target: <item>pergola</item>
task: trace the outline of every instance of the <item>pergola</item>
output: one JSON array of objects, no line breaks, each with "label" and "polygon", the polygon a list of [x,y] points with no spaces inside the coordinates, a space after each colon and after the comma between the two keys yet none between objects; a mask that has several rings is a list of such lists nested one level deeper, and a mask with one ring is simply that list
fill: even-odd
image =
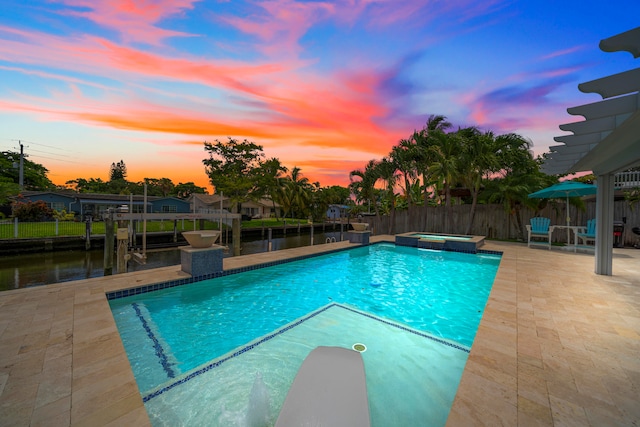
[{"label": "pergola", "polygon": [[[586,93],[598,93],[604,100],[595,103],[569,108],[569,114],[583,116],[585,120],[558,126],[561,130],[573,132],[573,135],[555,137],[554,140],[564,144],[550,147],[550,152],[542,167],[543,171],[549,174],[560,174],[590,171],[597,177],[595,270],[596,274],[612,275],[613,238],[614,175],[618,172],[640,165],[640,67],[627,71],[577,85],[580,91]],[[598,44],[603,52],[613,52],[624,51],[629,52],[636,58],[640,57],[640,27],[603,40]]]}]

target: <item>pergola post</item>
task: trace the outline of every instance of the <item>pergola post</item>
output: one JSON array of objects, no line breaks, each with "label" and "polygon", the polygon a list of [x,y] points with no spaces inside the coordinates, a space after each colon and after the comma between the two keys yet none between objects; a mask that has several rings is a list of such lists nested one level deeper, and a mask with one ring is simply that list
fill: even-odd
[{"label": "pergola post", "polygon": [[596,214],[595,265],[595,273],[602,275],[612,275],[612,262],[614,207],[614,174],[597,175]]}]

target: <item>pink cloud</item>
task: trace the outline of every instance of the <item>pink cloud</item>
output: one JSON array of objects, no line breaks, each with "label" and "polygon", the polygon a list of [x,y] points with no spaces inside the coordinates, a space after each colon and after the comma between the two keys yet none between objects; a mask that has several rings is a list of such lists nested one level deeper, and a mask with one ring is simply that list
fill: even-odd
[{"label": "pink cloud", "polygon": [[553,52],[548,54],[541,57],[542,60],[547,60],[559,57],[573,54],[573,53],[587,49],[592,49],[592,46],[586,45],[579,45],[562,50]]},{"label": "pink cloud", "polygon": [[[0,59],[10,62],[67,71],[75,77],[58,72],[26,71],[25,67],[13,67],[12,72],[37,73],[42,77],[67,82],[69,89],[52,91],[40,97],[21,95],[9,101],[0,99],[0,110],[25,112],[47,120],[65,121],[150,134],[169,134],[194,140],[229,136],[252,139],[266,148],[299,144],[304,147],[339,148],[381,157],[408,131],[393,124],[381,124],[379,119],[389,114],[388,95],[379,89],[389,77],[388,72],[379,72],[362,62],[352,71],[318,74],[303,66],[308,63],[297,59],[272,61],[241,61],[204,59],[187,55],[172,57],[127,46],[95,36],[64,37],[0,26],[0,33],[11,34],[0,45]],[[255,31],[256,36],[270,38],[274,51],[288,45],[293,46],[312,24],[335,13],[332,5],[316,2],[298,3],[298,8],[288,9],[289,1],[275,1],[265,4],[268,16],[274,19]],[[219,91],[229,103],[224,109],[196,108],[211,105],[211,101],[196,95],[165,92],[153,85],[146,85],[150,82],[172,81],[202,85],[209,90]],[[102,21],[105,25],[118,25],[135,16],[143,16],[156,40],[162,39],[151,26],[170,13],[135,9],[127,10],[119,3],[118,10]],[[123,82],[123,86],[106,87],[92,84],[77,76],[83,74]],[[82,92],[89,85],[104,90],[104,94],[89,98]],[[69,0],[66,5],[90,7],[87,2]],[[103,3],[97,3],[91,13],[105,7]]]},{"label": "pink cloud", "polygon": [[22,31],[6,27],[0,27],[0,32],[7,32],[15,36],[0,43],[0,59],[14,63],[25,63],[71,70],[109,78],[117,78],[147,77],[197,82],[252,93],[253,89],[241,82],[254,77],[260,77],[279,71],[288,66],[286,63],[268,63],[232,61],[214,61],[195,58],[171,58],[116,44],[103,38],[87,36],[76,38],[64,38],[42,33]]},{"label": "pink cloud", "polygon": [[338,3],[338,8],[336,12],[336,20],[345,21],[352,23],[360,19],[367,20],[371,26],[391,26],[399,23],[424,27],[425,23],[436,23],[441,27],[446,27],[450,23],[442,20],[446,15],[451,24],[469,20],[482,16],[486,16],[509,4],[508,0],[489,0],[481,2],[474,0],[420,1],[408,1],[400,2],[396,0],[347,0]]},{"label": "pink cloud", "polygon": [[243,19],[237,16],[223,16],[218,19],[246,34],[254,36],[260,41],[256,45],[256,49],[269,56],[278,56],[282,53],[289,55],[300,53],[301,49],[298,45],[299,40],[314,24],[335,14],[335,6],[327,2],[298,2],[290,0],[275,0],[255,3],[256,12]]},{"label": "pink cloud", "polygon": [[63,10],[61,14],[85,18],[103,27],[116,31],[121,35],[124,42],[139,42],[158,46],[164,38],[179,36],[186,36],[190,34],[164,29],[158,27],[162,20],[172,16],[183,14],[187,10],[192,9],[199,0],[139,0],[135,1],[127,0],[59,0],[64,4],[72,8],[90,9],[88,11],[69,9]]},{"label": "pink cloud", "polygon": [[[251,109],[259,109],[263,127],[267,121],[275,128],[291,130],[286,134],[302,138],[306,129],[331,129],[346,133],[356,129],[364,129],[371,133],[384,134],[374,122],[375,118],[384,116],[388,112],[383,99],[375,90],[385,76],[377,74],[373,71],[356,71],[336,76],[294,72],[297,67],[292,63],[247,63],[236,61],[210,61],[193,58],[171,58],[119,45],[98,37],[84,37],[77,39],[66,39],[34,32],[25,32],[4,28],[16,36],[0,45],[0,58],[15,63],[26,63],[59,68],[131,82],[164,79],[203,84],[211,88],[219,88],[235,98],[232,110],[252,105]],[[92,116],[92,120],[103,121],[117,127],[137,127],[137,124],[111,117],[107,118]],[[74,77],[65,79],[68,83],[82,85],[82,80]],[[246,124],[247,114],[237,114],[238,120]],[[319,143],[323,138],[311,137],[308,143]],[[110,108],[119,109],[118,105],[103,105],[101,109]],[[92,103],[98,105],[105,101],[93,98]],[[211,121],[222,120],[228,121],[229,117],[220,117]],[[41,105],[42,100],[34,100],[35,105]],[[206,100],[200,100],[201,105],[207,104]],[[62,100],[65,96],[57,95]]]}]

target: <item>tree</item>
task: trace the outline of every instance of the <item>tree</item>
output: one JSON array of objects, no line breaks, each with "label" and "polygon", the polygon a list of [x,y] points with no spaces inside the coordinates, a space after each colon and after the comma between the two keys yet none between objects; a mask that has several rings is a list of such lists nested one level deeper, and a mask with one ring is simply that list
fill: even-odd
[{"label": "tree", "polygon": [[[19,184],[14,183],[10,178],[4,177],[0,177],[0,206],[7,205],[11,197],[17,195],[20,191]],[[0,212],[0,218],[2,218],[4,214]]]},{"label": "tree", "polygon": [[271,200],[273,205],[273,209],[276,215],[276,219],[278,219],[278,210],[275,205],[280,197],[282,188],[284,184],[284,180],[282,174],[287,172],[287,168],[280,163],[279,159],[275,158],[271,158],[264,162],[261,170],[261,174],[259,182],[259,191],[256,192],[261,196],[268,196]]},{"label": "tree", "polygon": [[518,235],[522,240],[526,240],[525,229],[521,215],[522,206],[527,206],[536,209],[541,201],[529,198],[527,195],[557,181],[557,177],[546,175],[539,170],[541,159],[534,159],[530,151],[531,142],[515,134],[507,134],[500,137],[498,156],[499,169],[492,180],[487,181],[485,190],[488,202],[493,203],[502,203],[506,211],[514,217]]},{"label": "tree", "polygon": [[144,184],[148,185],[147,186],[147,194],[150,196],[166,197],[173,193],[175,186],[172,181],[168,178],[163,178],[159,179],[153,178],[144,178],[143,182],[137,184],[142,187],[142,191],[144,192]]},{"label": "tree", "polygon": [[107,183],[103,181],[99,178],[92,178],[88,179],[80,178],[75,178],[77,179],[67,181],[65,184],[70,187],[74,190],[80,193],[108,193],[108,187]]},{"label": "tree", "polygon": [[[377,201],[377,193],[375,187],[378,177],[376,168],[379,162],[380,161],[374,159],[368,162],[364,169],[358,169],[350,172],[349,177],[351,182],[349,188],[354,195],[357,202],[363,203],[366,202],[370,205],[373,204],[376,215],[379,215],[379,207]],[[359,179],[355,181],[354,177],[358,177]]]},{"label": "tree", "polygon": [[127,172],[126,166],[123,160],[120,160],[119,162],[111,164],[109,176],[109,181],[115,181],[122,180],[122,181],[126,180]]},{"label": "tree", "polygon": [[[23,179],[24,189],[29,190],[49,190],[57,188],[47,176],[49,171],[42,165],[29,160],[28,155],[24,155],[23,162]],[[6,183],[13,183],[19,186],[19,175],[20,153],[11,151],[4,151],[0,153],[0,177],[0,181]],[[11,186],[6,186],[4,191],[14,191]],[[13,195],[17,195],[16,191]]]},{"label": "tree", "polygon": [[445,232],[450,232],[452,215],[451,210],[451,188],[455,183],[459,176],[459,156],[462,150],[462,141],[460,135],[456,133],[446,133],[440,130],[436,130],[429,135],[435,141],[429,148],[430,156],[433,160],[430,167],[434,174],[440,178],[444,192],[444,204],[448,212],[446,217],[447,223]]},{"label": "tree", "polygon": [[375,175],[381,180],[385,182],[386,194],[385,201],[389,203],[390,213],[388,234],[393,234],[395,219],[396,195],[394,190],[398,177],[397,172],[398,168],[391,158],[385,157],[375,167]]},{"label": "tree", "polygon": [[300,168],[294,167],[291,171],[290,175],[284,179],[284,184],[281,190],[280,196],[284,204],[283,208],[290,214],[291,218],[298,217],[306,217],[310,209],[311,197],[313,186],[306,177],[303,177]]},{"label": "tree", "polygon": [[312,193],[312,216],[314,220],[324,219],[330,204],[335,204],[345,205],[353,202],[349,198],[351,193],[349,188],[336,185],[332,186],[319,188]]},{"label": "tree", "polygon": [[445,116],[439,115],[431,115],[422,130],[414,132],[411,138],[414,141],[415,147],[417,175],[421,176],[423,195],[423,205],[427,207],[429,197],[431,194],[431,189],[435,187],[437,190],[438,180],[431,166],[434,161],[434,153],[431,147],[437,144],[437,140],[431,136],[436,133],[443,133],[453,125],[447,121]]},{"label": "tree", "polygon": [[469,234],[474,220],[478,197],[480,190],[483,178],[488,177],[490,173],[498,170],[499,166],[497,154],[499,152],[501,139],[497,140],[493,132],[489,132],[481,133],[475,126],[457,131],[462,138],[463,146],[460,158],[459,169],[459,175],[463,184],[471,191],[472,199],[468,223],[464,234]]},{"label": "tree", "polygon": [[249,199],[259,199],[261,189],[259,184],[260,178],[263,174],[263,147],[247,140],[240,142],[235,139],[229,138],[226,144],[215,139],[215,143],[204,142],[205,151],[209,153],[209,158],[203,160],[206,172],[217,193],[221,192],[230,199],[234,212],[238,213],[240,202]]},{"label": "tree", "polygon": [[195,185],[193,182],[188,182],[184,183],[180,183],[175,186],[173,190],[173,194],[177,197],[181,199],[187,199],[190,195],[195,194],[206,194],[206,188]]},{"label": "tree", "polygon": [[413,203],[412,199],[411,188],[417,177],[417,167],[418,151],[417,147],[411,139],[404,139],[399,142],[399,144],[393,147],[389,157],[391,161],[395,164],[397,171],[400,173],[404,183],[404,195],[407,201],[407,205],[411,206]]}]

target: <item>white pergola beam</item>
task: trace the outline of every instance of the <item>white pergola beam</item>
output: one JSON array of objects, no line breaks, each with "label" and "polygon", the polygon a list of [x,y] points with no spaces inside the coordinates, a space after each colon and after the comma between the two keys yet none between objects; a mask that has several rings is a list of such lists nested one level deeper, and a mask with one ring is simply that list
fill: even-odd
[{"label": "white pergola beam", "polygon": [[632,94],[580,106],[572,107],[567,109],[568,113],[572,115],[579,115],[588,120],[596,119],[611,116],[615,116],[633,113],[640,108],[640,96],[637,92]]},{"label": "white pergola beam", "polygon": [[630,162],[632,163],[640,159],[640,110],[630,118],[625,121],[612,133],[582,157],[568,172],[592,171],[595,173],[614,173],[623,170]]},{"label": "white pergola beam", "polygon": [[588,149],[598,144],[607,134],[599,133],[591,133],[593,134],[569,135],[565,135],[560,137],[556,137],[553,139],[557,142],[561,142],[568,146],[580,146],[583,150]]},{"label": "white pergola beam", "polygon": [[583,83],[578,85],[579,90],[585,93],[599,93],[604,99],[639,91],[640,89],[640,68],[635,69],[609,76]]},{"label": "white pergola beam", "polygon": [[626,51],[632,54],[634,58],[640,57],[640,27],[639,27],[620,34],[601,40],[599,46],[602,51],[607,52],[613,52]]},{"label": "white pergola beam", "polygon": [[570,123],[560,125],[559,127],[561,130],[573,132],[575,136],[587,134],[600,133],[609,131],[610,132],[616,128],[616,122],[617,124],[616,116],[608,116],[601,118]]},{"label": "white pergola beam", "polygon": [[[561,174],[591,171],[597,176],[596,221],[596,245],[595,270],[597,274],[612,275],[612,269],[614,178],[615,173],[640,164],[640,68],[594,80],[578,85],[579,90],[586,93],[598,93],[603,97],[603,101],[570,108],[566,111],[570,114],[584,116],[584,121],[560,125],[561,130],[573,132],[573,135],[564,135],[553,139],[566,145],[550,147],[550,152],[542,166],[543,171],[550,174]],[[600,41],[600,48],[606,52],[628,51],[636,58],[640,57],[640,26],[624,33]]]}]

